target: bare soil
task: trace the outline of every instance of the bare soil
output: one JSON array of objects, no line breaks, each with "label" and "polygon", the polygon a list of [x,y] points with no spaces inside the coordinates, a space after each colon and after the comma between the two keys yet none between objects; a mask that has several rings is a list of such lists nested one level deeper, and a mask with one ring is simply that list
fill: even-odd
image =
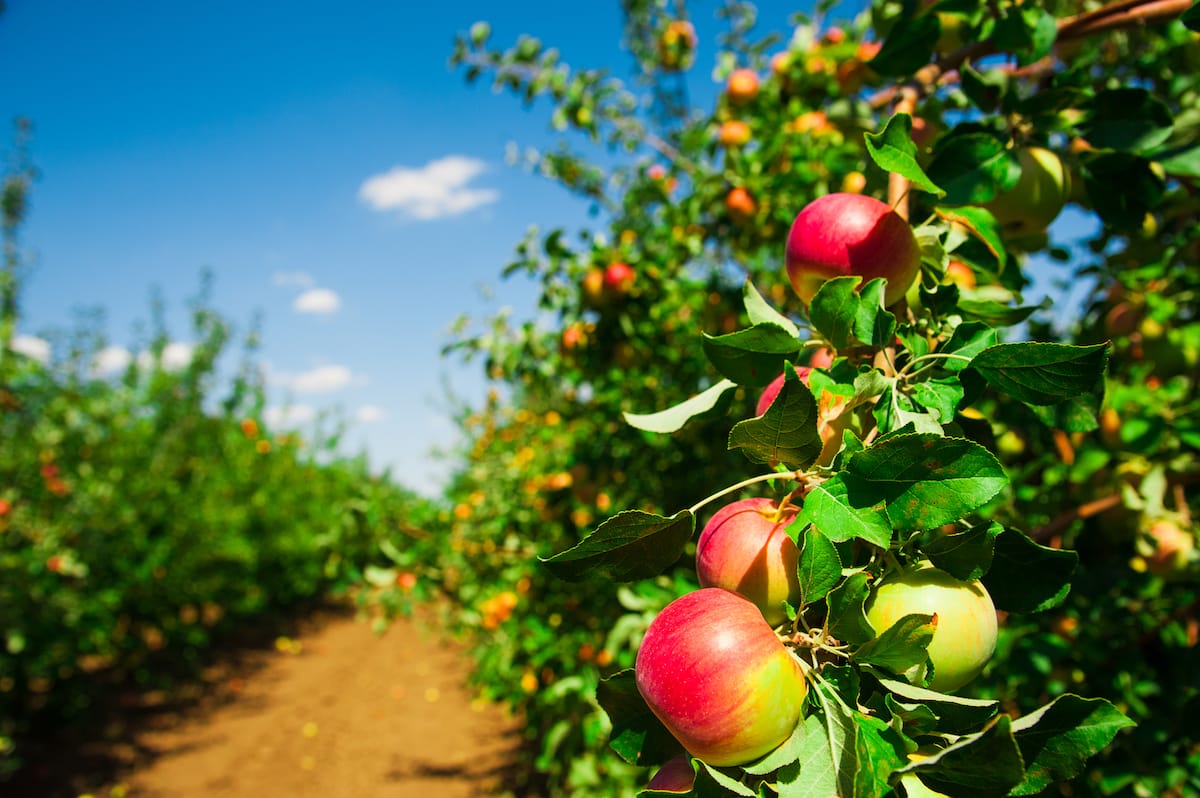
[{"label": "bare soil", "polygon": [[45,749],[17,784],[0,785],[4,796],[127,798],[248,798],[338,796],[458,798],[502,793],[516,771],[521,734],[517,722],[498,707],[474,698],[466,683],[470,666],[460,647],[447,641],[427,619],[400,619],[380,638],[346,609],[324,609],[299,622],[290,635],[274,637],[268,646],[225,657],[206,671],[206,683],[187,702],[145,694],[124,718],[111,722],[102,742],[89,741],[57,751]]}]

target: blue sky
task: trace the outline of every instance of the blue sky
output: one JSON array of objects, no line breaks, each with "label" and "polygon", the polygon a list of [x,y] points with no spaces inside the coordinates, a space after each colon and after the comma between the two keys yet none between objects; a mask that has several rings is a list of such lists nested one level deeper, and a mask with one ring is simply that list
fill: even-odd
[{"label": "blue sky", "polygon": [[[269,376],[274,418],[287,398],[304,414],[337,407],[351,422],[347,451],[367,450],[372,462],[421,492],[435,493],[449,466],[429,460],[429,449],[454,440],[444,387],[477,404],[485,389],[479,367],[440,357],[450,323],[461,313],[482,317],[508,305],[521,317],[533,314],[534,290],[522,280],[501,281],[499,274],[528,226],[577,228],[590,223],[586,206],[549,182],[504,164],[508,144],[543,146],[553,140],[546,115],[484,85],[471,86],[447,64],[454,36],[481,18],[492,22],[494,42],[506,46],[526,32],[560,48],[567,63],[581,67],[608,66],[620,75],[630,60],[619,48],[622,21],[617,2],[580,4],[567,17],[562,3],[410,3],[357,1],[337,5],[304,1],[174,3],[8,0],[0,28],[0,120],[25,116],[33,122],[32,158],[40,172],[22,240],[31,262],[23,288],[21,334],[34,346],[72,328],[79,308],[103,309],[113,364],[139,349],[138,323],[148,320],[151,290],[161,290],[180,357],[188,350],[187,300],[196,294],[203,269],[213,274],[212,304],[243,332],[258,312],[263,320],[262,360]],[[712,49],[702,49],[690,77],[698,98],[711,91]],[[794,4],[762,3],[762,25],[784,29]],[[716,29],[712,3],[691,9],[704,43]],[[9,150],[9,129],[0,131],[0,150]]]}]

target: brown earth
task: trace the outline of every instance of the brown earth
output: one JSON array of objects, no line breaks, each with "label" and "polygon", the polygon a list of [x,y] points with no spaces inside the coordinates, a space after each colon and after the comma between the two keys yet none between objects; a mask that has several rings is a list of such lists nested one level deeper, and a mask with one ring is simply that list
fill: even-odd
[{"label": "brown earth", "polygon": [[275,638],[271,645],[225,658],[207,670],[207,684],[184,705],[155,695],[141,696],[136,717],[111,724],[105,743],[87,742],[58,756],[47,750],[17,784],[0,785],[0,794],[8,796],[127,798],[248,798],[342,796],[457,798],[501,793],[515,771],[521,730],[500,708],[474,698],[466,683],[470,666],[460,647],[445,640],[428,620],[401,619],[381,638],[348,611],[325,609],[300,622],[291,634]]}]

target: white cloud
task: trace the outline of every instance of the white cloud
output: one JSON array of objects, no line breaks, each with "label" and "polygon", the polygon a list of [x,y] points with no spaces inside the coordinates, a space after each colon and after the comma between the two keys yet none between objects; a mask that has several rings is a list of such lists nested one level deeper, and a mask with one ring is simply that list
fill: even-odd
[{"label": "white cloud", "polygon": [[9,348],[14,352],[22,354],[44,365],[48,364],[51,356],[51,344],[46,340],[36,336],[20,334],[12,338]]},{"label": "white cloud", "polygon": [[106,347],[98,352],[92,360],[92,373],[96,376],[109,376],[122,371],[128,367],[133,357],[130,351],[122,346],[113,345]]},{"label": "white cloud", "polygon": [[316,410],[311,406],[303,404],[298,405],[276,406],[271,406],[264,409],[263,416],[265,423],[271,428],[292,428],[311,421],[316,417]]},{"label": "white cloud", "polygon": [[372,423],[380,421],[386,417],[386,413],[383,408],[373,405],[364,405],[357,410],[356,419],[362,423]]},{"label": "white cloud", "polygon": [[[178,371],[186,367],[191,362],[193,351],[193,345],[182,342],[169,342],[163,348],[161,361],[163,369],[167,371]],[[147,351],[139,354],[137,359],[139,364],[142,368],[149,368],[153,366],[153,354]]]},{"label": "white cloud", "polygon": [[349,368],[339,365],[323,365],[305,372],[294,374],[282,372],[270,372],[269,376],[272,382],[279,384],[297,393],[320,393],[336,391],[347,386],[351,382],[353,375]]},{"label": "white cloud", "polygon": [[421,220],[430,220],[463,213],[498,200],[499,192],[493,189],[472,188],[466,185],[486,169],[486,163],[477,159],[453,155],[432,161],[420,168],[397,166],[384,173],[370,177],[360,186],[359,197],[376,211],[396,210]]},{"label": "white cloud", "polygon": [[276,272],[272,277],[273,283],[278,286],[291,287],[310,288],[316,283],[311,276],[304,272]]},{"label": "white cloud", "polygon": [[330,289],[314,288],[306,291],[298,296],[293,304],[293,309],[300,313],[331,314],[337,311],[341,303],[339,295]]}]

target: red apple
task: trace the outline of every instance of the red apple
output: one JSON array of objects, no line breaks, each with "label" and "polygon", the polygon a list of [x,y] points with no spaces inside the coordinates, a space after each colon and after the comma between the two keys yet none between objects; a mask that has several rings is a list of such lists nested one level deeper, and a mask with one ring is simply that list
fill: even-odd
[{"label": "red apple", "polygon": [[786,269],[793,288],[807,306],[825,281],[833,277],[854,275],[861,276],[864,284],[874,278],[887,278],[884,303],[890,305],[901,299],[918,274],[920,263],[920,251],[915,237],[909,224],[887,204],[869,196],[847,193],[833,193],[817,198],[802,209],[793,222],[786,245]]},{"label": "red apple", "polygon": [[694,785],[695,773],[691,763],[691,757],[687,754],[680,754],[673,757],[663,764],[647,784],[645,789],[663,792],[682,793],[688,793],[692,791]]},{"label": "red apple", "polygon": [[650,622],[635,661],[636,686],[651,710],[691,755],[717,767],[744,764],[773,750],[791,735],[800,718],[808,685],[799,661],[785,647],[754,604],[738,594],[719,588],[701,588],[672,601]]},{"label": "red apple", "polygon": [[[866,617],[877,633],[881,633],[905,616],[914,613],[936,615],[936,629],[928,648],[928,655],[935,668],[928,688],[938,692],[951,692],[965,685],[980,673],[994,652],[998,633],[996,610],[989,594],[980,582],[963,582],[925,561],[912,567],[886,576],[875,589],[866,605]],[[910,679],[923,677],[924,666],[918,666],[909,673]]]},{"label": "red apple", "polygon": [[696,565],[699,584],[703,587],[719,587],[739,593],[754,602],[767,622],[774,626],[786,620],[784,602],[799,603],[801,595],[797,571],[799,558],[797,547],[785,530],[796,515],[796,508],[789,507],[782,511],[774,500],[760,497],[735,501],[719,509],[702,530],[697,544]]},{"label": "red apple", "polygon": [[627,293],[632,286],[636,278],[636,273],[631,266],[623,262],[618,261],[609,264],[604,272],[604,287],[609,291],[620,294]]},{"label": "red apple", "polygon": [[752,195],[745,189],[741,187],[734,187],[728,194],[726,198],[726,208],[732,221],[736,224],[743,224],[751,220],[757,212],[757,205]]}]

